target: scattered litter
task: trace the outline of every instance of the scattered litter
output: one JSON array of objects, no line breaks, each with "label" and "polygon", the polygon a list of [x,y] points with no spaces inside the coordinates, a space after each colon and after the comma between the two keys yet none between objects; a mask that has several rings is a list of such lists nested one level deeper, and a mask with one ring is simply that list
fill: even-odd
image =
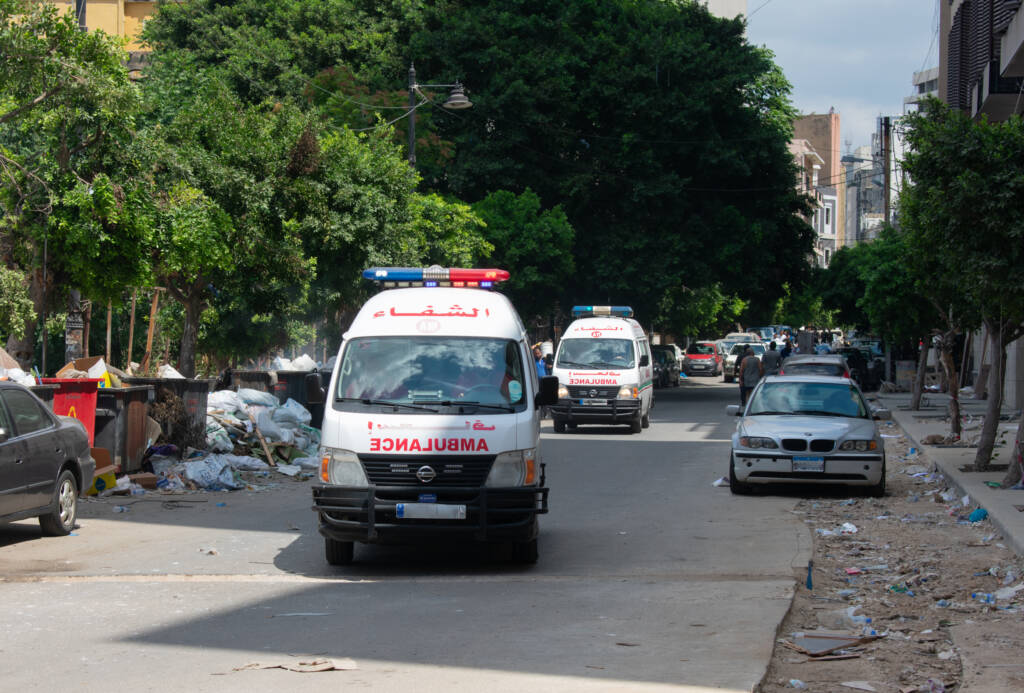
[{"label": "scattered litter", "polygon": [[712,486],[717,487],[722,487],[730,485],[728,480],[725,476],[713,481]]},{"label": "scattered litter", "polygon": [[124,513],[129,512],[130,509],[126,506],[122,505],[117,505],[112,507],[112,511],[115,513]]},{"label": "scattered litter", "polygon": [[314,673],[330,671],[345,671],[358,669],[356,662],[349,658],[340,659],[320,658],[307,659],[309,660],[300,659],[293,661],[254,662],[232,669],[236,671],[270,669],[278,668],[299,673]]},{"label": "scattered litter", "polygon": [[844,687],[862,691],[876,692],[878,690],[865,681],[850,681],[846,682],[841,682],[840,685]]},{"label": "scattered litter", "polygon": [[988,516],[988,512],[983,508],[978,508],[971,512],[968,518],[970,522],[979,522],[985,520]]},{"label": "scattered litter", "polygon": [[858,529],[853,523],[846,522],[841,525],[840,530],[840,534],[847,535],[853,534],[857,533]]},{"label": "scattered litter", "polygon": [[793,633],[793,642],[783,641],[782,644],[803,654],[814,657],[832,654],[839,650],[869,643],[883,636],[877,635],[857,635],[846,633],[823,631]]},{"label": "scattered litter", "polygon": [[941,652],[937,655],[940,660],[946,661],[952,659],[956,657],[956,653],[950,649],[949,651],[945,651]]},{"label": "scattered litter", "polygon": [[788,680],[789,686],[796,689],[807,689],[807,684],[801,680],[796,678]]},{"label": "scattered litter", "polygon": [[218,549],[212,548],[199,548],[197,552],[207,555],[219,555]]}]

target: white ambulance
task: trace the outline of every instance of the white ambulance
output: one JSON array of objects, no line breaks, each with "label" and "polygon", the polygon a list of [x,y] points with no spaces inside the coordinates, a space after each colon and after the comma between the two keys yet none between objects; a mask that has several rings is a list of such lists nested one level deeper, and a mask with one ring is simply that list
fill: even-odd
[{"label": "white ambulance", "polygon": [[653,403],[653,364],[647,337],[641,325],[632,317],[633,311],[627,306],[574,306],[572,313],[575,319],[565,332],[559,345],[552,374],[559,379],[558,402],[550,408],[555,432],[561,433],[580,424],[628,424],[634,434],[649,426],[649,416]]},{"label": "white ambulance", "polygon": [[312,492],[328,562],[334,566],[353,562],[353,543],[412,543],[424,538],[466,538],[509,545],[513,560],[530,564],[537,560],[538,515],[547,512],[548,491],[540,450],[540,407],[555,402],[558,382],[554,377],[538,378],[524,326],[507,297],[489,289],[509,277],[507,270],[435,268],[376,268],[364,271],[364,277],[378,281],[386,289],[366,301],[343,337],[325,400],[319,480]]}]

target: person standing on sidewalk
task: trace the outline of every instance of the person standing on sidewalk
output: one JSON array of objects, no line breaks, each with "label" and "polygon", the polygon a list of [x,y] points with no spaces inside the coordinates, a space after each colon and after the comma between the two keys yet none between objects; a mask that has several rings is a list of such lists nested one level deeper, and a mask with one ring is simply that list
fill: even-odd
[{"label": "person standing on sidewalk", "polygon": [[740,390],[741,406],[745,406],[750,393],[764,375],[764,366],[754,353],[752,347],[747,347],[745,354],[740,366],[739,373],[739,386]]},{"label": "person standing on sidewalk", "polygon": [[782,358],[781,354],[776,350],[777,344],[773,341],[769,343],[769,348],[762,358],[763,371],[765,375],[777,375],[780,369]]}]

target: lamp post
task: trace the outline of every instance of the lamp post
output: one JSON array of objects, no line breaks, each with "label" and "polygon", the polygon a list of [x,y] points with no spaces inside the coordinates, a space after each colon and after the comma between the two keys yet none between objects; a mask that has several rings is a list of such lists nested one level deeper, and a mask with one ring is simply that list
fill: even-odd
[{"label": "lamp post", "polygon": [[451,90],[447,99],[441,107],[451,110],[460,110],[469,108],[473,105],[466,96],[461,83],[457,81],[453,84],[417,84],[415,67],[411,62],[408,74],[409,108],[408,135],[408,160],[410,165],[415,168],[416,164],[415,143],[415,131],[416,109],[427,100],[417,103],[416,93],[422,88],[450,88]]}]

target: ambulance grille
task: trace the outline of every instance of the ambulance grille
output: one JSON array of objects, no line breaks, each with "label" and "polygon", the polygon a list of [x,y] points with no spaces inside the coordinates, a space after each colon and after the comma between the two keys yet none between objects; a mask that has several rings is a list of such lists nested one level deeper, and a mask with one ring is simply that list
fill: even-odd
[{"label": "ambulance grille", "polygon": [[[588,398],[615,399],[619,391],[619,386],[608,387],[606,386],[569,386],[569,394],[571,399]],[[594,390],[594,394],[590,393]]]},{"label": "ambulance grille", "polygon": [[[381,486],[417,485],[426,488],[436,486],[483,487],[495,457],[491,455],[447,456],[419,456],[415,457],[368,454],[359,455],[370,484]],[[424,482],[417,478],[417,471],[424,466],[430,466],[436,475],[430,482]]]}]

